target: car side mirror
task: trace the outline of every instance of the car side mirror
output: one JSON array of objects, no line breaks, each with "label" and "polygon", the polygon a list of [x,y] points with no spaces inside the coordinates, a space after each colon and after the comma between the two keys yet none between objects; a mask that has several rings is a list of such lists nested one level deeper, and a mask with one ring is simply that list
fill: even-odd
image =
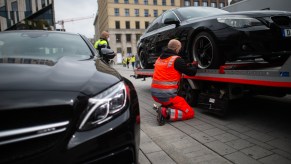
[{"label": "car side mirror", "polygon": [[101,52],[104,58],[109,59],[113,59],[115,56],[115,54],[113,50],[111,49],[105,48],[101,48]]},{"label": "car side mirror", "polygon": [[176,26],[176,27],[180,25],[180,22],[179,21],[174,19],[175,18],[166,18],[164,22],[164,24],[175,24]]}]

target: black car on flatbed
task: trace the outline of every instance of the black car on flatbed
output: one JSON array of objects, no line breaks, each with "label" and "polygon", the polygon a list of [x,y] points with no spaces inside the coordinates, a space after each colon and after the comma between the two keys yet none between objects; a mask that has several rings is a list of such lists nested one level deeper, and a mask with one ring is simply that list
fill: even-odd
[{"label": "black car on flatbed", "polygon": [[284,63],[291,53],[291,12],[281,11],[254,11],[236,12],[230,13],[220,9],[209,7],[183,7],[172,9],[165,12],[160,16],[155,19],[140,38],[137,48],[142,68],[152,68],[155,61],[161,54],[163,50],[171,39],[177,39],[181,41],[182,45],[181,56],[190,62],[193,61],[198,61],[198,66],[203,69],[210,68],[217,68],[222,65],[227,61],[245,60],[261,58],[270,63]]}]

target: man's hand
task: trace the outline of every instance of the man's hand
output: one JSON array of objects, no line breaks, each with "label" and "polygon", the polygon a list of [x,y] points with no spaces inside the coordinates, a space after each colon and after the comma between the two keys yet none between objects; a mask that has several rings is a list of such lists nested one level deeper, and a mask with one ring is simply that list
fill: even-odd
[{"label": "man's hand", "polygon": [[198,62],[196,61],[191,62],[193,63],[188,63],[187,66],[191,66],[198,67]]},{"label": "man's hand", "polygon": [[198,61],[194,61],[193,60],[192,65],[198,67]]}]

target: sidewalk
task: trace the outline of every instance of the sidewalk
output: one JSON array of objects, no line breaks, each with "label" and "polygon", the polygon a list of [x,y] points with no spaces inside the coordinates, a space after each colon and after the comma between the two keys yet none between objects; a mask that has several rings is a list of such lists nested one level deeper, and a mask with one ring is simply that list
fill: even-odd
[{"label": "sidewalk", "polygon": [[234,163],[243,164],[271,163],[286,164],[291,164],[291,122],[289,118],[291,109],[287,110],[291,105],[291,97],[279,99],[267,99],[270,104],[278,108],[274,111],[267,109],[262,111],[262,106],[259,101],[265,102],[267,98],[259,98],[249,103],[241,103],[234,111],[229,118],[223,119],[215,116],[202,113],[201,109],[195,108],[195,118],[190,120],[171,123],[161,126],[157,126],[156,113],[152,108],[154,102],[151,97],[150,90],[151,78],[148,78],[144,81],[129,76],[133,74],[133,69],[124,67],[121,65],[113,65],[122,75],[132,81],[137,91],[140,105],[141,121],[140,164],[146,164],[150,163],[157,164],[182,164],[190,163],[195,164],[199,163],[218,164]]}]

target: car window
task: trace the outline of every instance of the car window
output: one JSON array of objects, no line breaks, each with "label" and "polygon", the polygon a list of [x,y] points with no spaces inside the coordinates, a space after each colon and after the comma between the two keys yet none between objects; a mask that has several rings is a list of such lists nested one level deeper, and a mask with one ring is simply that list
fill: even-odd
[{"label": "car window", "polygon": [[196,18],[207,16],[216,15],[221,14],[228,13],[227,11],[216,8],[208,7],[182,7],[184,8],[179,8],[174,11],[178,13],[177,14],[183,19],[181,20],[186,20]]},{"label": "car window", "polygon": [[161,17],[159,17],[155,19],[148,28],[147,32],[150,32],[155,30],[159,28],[160,27],[160,23]]},{"label": "car window", "polygon": [[55,58],[59,58],[63,56],[79,56],[83,58],[87,58],[93,54],[90,49],[83,39],[78,35],[61,33],[39,32],[9,32],[5,33],[0,33],[0,46],[1,48],[0,57],[31,57],[36,56],[34,57]]},{"label": "car window", "polygon": [[176,21],[180,21],[179,20],[176,16],[172,11],[168,11],[164,13],[162,19],[162,26],[161,24],[162,27],[167,26],[168,26],[168,24],[164,24],[165,20],[168,19],[172,19]]}]

